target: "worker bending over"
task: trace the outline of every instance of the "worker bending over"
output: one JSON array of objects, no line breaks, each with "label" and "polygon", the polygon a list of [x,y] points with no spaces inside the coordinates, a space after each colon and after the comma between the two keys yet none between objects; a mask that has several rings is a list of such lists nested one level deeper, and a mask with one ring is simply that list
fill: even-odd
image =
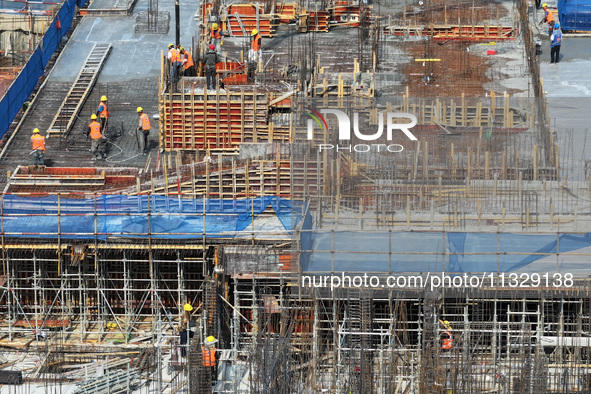
[{"label": "worker bending over", "polygon": [[542,23],[547,23],[549,27],[549,36],[553,35],[552,34],[555,23],[555,19],[553,15],[553,13],[548,7],[547,3],[543,3],[542,7],[545,13],[543,19],[539,22]]}]

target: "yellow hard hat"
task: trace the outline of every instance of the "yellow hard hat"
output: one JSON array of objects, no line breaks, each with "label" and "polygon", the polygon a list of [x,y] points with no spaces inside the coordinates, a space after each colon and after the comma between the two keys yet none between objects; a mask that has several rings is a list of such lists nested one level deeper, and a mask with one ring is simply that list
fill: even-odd
[{"label": "yellow hard hat", "polygon": [[184,47],[180,47],[180,51],[184,51]]},{"label": "yellow hard hat", "polygon": [[186,303],[183,307],[184,310],[189,312],[193,310],[193,307],[190,305],[192,304]]},{"label": "yellow hard hat", "polygon": [[213,336],[208,336],[207,338],[207,342],[211,342],[210,343],[215,341],[215,337]]},{"label": "yellow hard hat", "polygon": [[252,30],[251,35],[255,35],[259,32],[258,31],[256,28]]},{"label": "yellow hard hat", "polygon": [[174,47],[174,44],[169,44],[168,48],[170,48]]},{"label": "yellow hard hat", "polygon": [[33,131],[33,133],[39,133],[39,129],[37,128],[36,127]]},{"label": "yellow hard hat", "polygon": [[217,30],[219,26],[218,25],[217,23],[213,23],[212,26],[213,30]]},{"label": "yellow hard hat", "polygon": [[141,107],[137,107],[137,112],[143,112],[143,108]]},{"label": "yellow hard hat", "polygon": [[444,319],[444,324],[449,325],[450,324],[449,321],[445,320]]},{"label": "yellow hard hat", "polygon": [[107,97],[103,95],[101,98],[101,101],[107,101]]},{"label": "yellow hard hat", "polygon": [[542,8],[546,8],[548,6],[547,3],[544,3],[542,6]]},{"label": "yellow hard hat", "polygon": [[96,114],[92,114],[91,117],[92,121],[93,120],[97,119],[97,115]]}]

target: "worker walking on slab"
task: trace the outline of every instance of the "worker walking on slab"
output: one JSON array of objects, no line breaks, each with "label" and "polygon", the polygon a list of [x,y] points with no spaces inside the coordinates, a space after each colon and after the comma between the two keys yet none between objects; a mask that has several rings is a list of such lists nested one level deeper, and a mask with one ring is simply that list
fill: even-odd
[{"label": "worker walking on slab", "polygon": [[103,95],[99,104],[96,114],[100,119],[100,126],[103,133],[106,131],[107,123],[109,115],[109,113],[107,107],[107,96]]},{"label": "worker walking on slab", "polygon": [[138,106],[137,111],[139,118],[139,124],[137,128],[137,132],[143,131],[143,154],[146,155],[148,148],[148,138],[151,126],[149,120],[149,116],[143,112],[143,108]]},{"label": "worker walking on slab", "polygon": [[32,163],[36,166],[44,166],[45,141],[45,137],[41,135],[38,128],[35,128],[31,137],[32,145],[32,151],[34,163]]},{"label": "worker walking on slab", "polygon": [[170,80],[172,83],[176,83],[178,81],[179,75],[178,75],[181,64],[181,60],[180,51],[176,48],[175,48],[174,44],[169,44],[169,51],[167,57],[170,63],[171,69]]},{"label": "worker walking on slab", "polygon": [[539,22],[542,23],[547,23],[549,27],[549,36],[553,35],[552,34],[555,23],[555,19],[553,15],[553,13],[548,7],[547,3],[544,3],[542,6],[543,9],[545,14],[544,13],[544,18]]},{"label": "worker walking on slab", "polygon": [[216,354],[217,348],[216,350],[215,344],[217,341],[214,336],[208,336],[202,348],[202,358],[203,366],[212,368],[211,369],[212,382],[215,382],[217,379],[217,369]]},{"label": "worker walking on slab", "polygon": [[194,66],[194,62],[191,54],[182,47],[180,48],[181,54],[182,62],[184,69],[184,74],[185,76],[194,77],[196,76],[196,71]]},{"label": "worker walking on slab", "polygon": [[105,159],[105,154],[101,149],[101,145],[103,137],[101,133],[101,126],[99,122],[97,122],[97,118],[96,114],[91,114],[91,122],[88,127],[87,133],[87,137],[91,137],[91,152],[93,156],[92,159],[93,161],[99,158]]},{"label": "worker walking on slab", "polygon": [[215,46],[210,43],[209,48],[202,58],[205,63],[205,67],[207,87],[208,90],[216,90],[216,66],[218,62],[218,55],[215,50]]},{"label": "worker walking on slab", "polygon": [[559,61],[560,50],[562,38],[562,34],[560,28],[560,26],[557,22],[554,26],[554,31],[551,36],[551,60],[550,64],[557,64]]},{"label": "worker walking on slab", "polygon": [[222,50],[221,52],[221,47],[223,43],[223,35],[224,33],[222,29],[220,29],[217,23],[213,23],[210,29],[210,36],[209,45],[213,44],[217,53],[221,56]]}]

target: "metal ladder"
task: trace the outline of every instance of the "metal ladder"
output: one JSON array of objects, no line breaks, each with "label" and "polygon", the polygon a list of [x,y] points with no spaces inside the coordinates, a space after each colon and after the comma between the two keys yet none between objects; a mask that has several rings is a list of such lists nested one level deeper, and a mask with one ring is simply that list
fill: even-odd
[{"label": "metal ladder", "polygon": [[62,137],[67,135],[73,125],[75,120],[96,81],[101,69],[105,62],[112,48],[112,44],[95,44],[87,58],[76,80],[69,91],[47,131],[48,135],[52,137]]}]

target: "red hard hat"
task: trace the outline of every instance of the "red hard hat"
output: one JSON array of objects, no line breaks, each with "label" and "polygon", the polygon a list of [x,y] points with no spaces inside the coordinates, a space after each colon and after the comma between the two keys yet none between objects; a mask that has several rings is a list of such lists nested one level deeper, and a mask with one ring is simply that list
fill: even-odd
[{"label": "red hard hat", "polygon": [[214,48],[215,50],[215,46],[212,44],[210,44],[209,47],[209,49],[213,50]]}]

